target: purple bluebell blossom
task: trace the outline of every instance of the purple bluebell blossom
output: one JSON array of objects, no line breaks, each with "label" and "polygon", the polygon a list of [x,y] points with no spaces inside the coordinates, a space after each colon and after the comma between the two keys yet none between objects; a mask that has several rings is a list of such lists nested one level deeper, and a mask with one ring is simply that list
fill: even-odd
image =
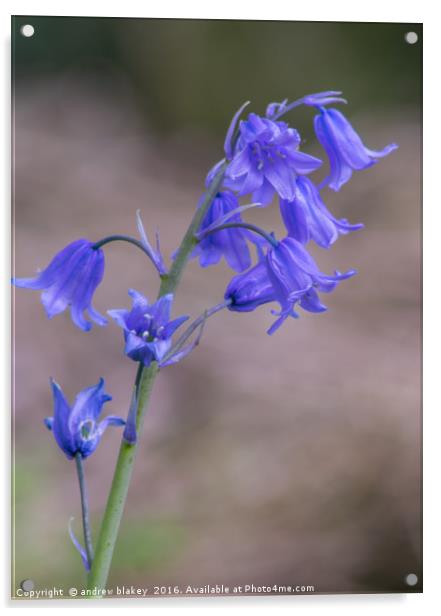
[{"label": "purple bluebell blossom", "polygon": [[[239,128],[240,133],[233,158],[227,168],[224,182],[225,186],[237,192],[240,197],[251,192],[253,201],[268,204],[276,193],[282,198],[290,200],[294,199],[294,188],[296,176],[311,173],[323,164],[321,160],[299,151],[300,136],[297,130],[290,128],[283,122],[276,122],[251,113],[246,121],[241,121]],[[210,172],[209,178],[215,173],[216,167]]]},{"label": "purple bluebell blossom", "polygon": [[224,295],[225,299],[230,301],[229,310],[237,312],[249,312],[266,303],[275,301],[276,297],[272,284],[269,278],[265,261],[261,260],[249,270],[247,272],[234,276],[228,285]]},{"label": "purple bluebell blossom", "polygon": [[374,151],[367,148],[363,143],[360,137],[346,118],[341,112],[335,109],[327,109],[320,106],[320,114],[314,117],[314,125],[317,138],[327,153],[330,165],[330,175],[324,180],[323,185],[329,185],[333,190],[337,191],[351,178],[353,170],[362,170],[375,164],[380,159],[399,147],[395,144],[390,144],[380,151]]},{"label": "purple bluebell blossom", "polygon": [[92,307],[92,297],[104,274],[104,252],[100,249],[95,249],[92,242],[85,239],[80,239],[71,243],[56,255],[47,267],[34,278],[14,278],[12,281],[15,286],[35,290],[42,290],[41,299],[49,319],[60,313],[70,306],[72,320],[81,330],[88,331],[92,327],[91,323],[84,318],[84,311],[88,314],[94,322],[101,326],[106,324],[107,320]]},{"label": "purple bluebell blossom", "polygon": [[280,211],[289,236],[304,244],[308,243],[312,239],[321,247],[328,248],[334,243],[340,234],[345,234],[363,228],[364,224],[351,224],[345,219],[336,219],[326,207],[321,198],[319,191],[311,180],[306,177],[299,176],[296,181],[295,199],[291,201],[280,199]]},{"label": "purple bluebell blossom", "polygon": [[[228,228],[208,235],[200,241],[193,252],[191,257],[199,257],[200,267],[206,267],[218,263],[223,256],[230,267],[236,271],[241,272],[249,268],[251,264],[250,252],[246,241],[253,238],[248,230],[241,228]],[[236,196],[230,191],[226,190],[218,193],[206,213],[199,230],[200,235],[217,221],[221,221],[226,215],[240,207]],[[239,212],[229,217],[228,222],[243,222]]]},{"label": "purple bluebell blossom", "polygon": [[335,272],[334,276],[321,273],[315,262],[299,241],[287,236],[268,252],[266,259],[267,270],[275,295],[276,300],[280,305],[280,312],[272,312],[279,317],[268,331],[269,335],[278,329],[289,315],[297,319],[298,315],[293,309],[297,303],[305,310],[312,312],[322,312],[327,309],[320,301],[316,290],[327,293],[334,289],[339,281],[346,279],[356,274],[355,269],[344,273]]},{"label": "purple bluebell blossom", "polygon": [[182,316],[170,321],[170,316],[173,299],[173,294],[165,295],[153,304],[149,304],[147,299],[136,290],[130,289],[128,294],[132,297],[133,305],[131,310],[123,309],[111,310],[107,312],[124,331],[125,345],[125,352],[128,357],[148,367],[155,360],[161,365],[162,359],[166,356],[172,345],[172,337],[174,333],[189,317]]},{"label": "purple bluebell blossom", "polygon": [[68,403],[61,388],[55,381],[51,380],[54,405],[54,416],[45,419],[45,425],[51,430],[58,445],[69,460],[79,453],[83,458],[90,456],[95,450],[106,428],[111,425],[120,426],[126,424],[122,418],[115,416],[108,416],[100,422],[98,421],[103,405],[113,398],[104,391],[104,380],[100,379],[97,385],[85,389],[78,394],[72,407]]},{"label": "purple bluebell blossom", "polygon": [[334,289],[339,281],[350,277],[356,274],[355,269],[342,274],[336,271],[334,275],[323,274],[301,243],[291,237],[287,237],[269,250],[253,268],[246,272],[235,276],[230,282],[225,293],[225,299],[230,300],[229,310],[239,312],[248,312],[265,303],[276,301],[280,304],[280,312],[272,311],[278,318],[268,331],[269,335],[274,333],[289,316],[296,318],[299,316],[294,309],[297,304],[305,310],[311,312],[322,312],[327,310],[326,306],[321,303],[317,291],[328,293]]}]

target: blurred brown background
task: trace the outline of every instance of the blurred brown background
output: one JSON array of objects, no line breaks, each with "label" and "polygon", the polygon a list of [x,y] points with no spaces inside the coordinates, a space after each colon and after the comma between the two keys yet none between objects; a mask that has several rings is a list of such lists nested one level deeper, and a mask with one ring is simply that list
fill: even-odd
[{"label": "blurred brown background", "polygon": [[[367,224],[365,230],[340,239],[329,252],[310,247],[323,271],[356,267],[360,273],[325,299],[331,310],[323,315],[302,314],[270,338],[265,332],[273,319],[266,306],[250,314],[219,313],[207,324],[202,345],[185,361],[160,373],[149,410],[108,585],[313,584],[317,592],[404,592],[421,589],[420,361],[420,184],[421,26],[413,24],[349,24],[18,17],[13,22],[14,70],[14,274],[29,277],[67,243],[79,237],[97,239],[112,233],[136,234],[135,213],[139,207],[150,235],[157,225],[167,257],[176,248],[201,194],[206,171],[222,156],[223,135],[233,113],[245,99],[260,113],[269,102],[329,89],[342,89],[350,103],[344,111],[373,150],[395,141],[401,148],[372,168],[357,174],[339,193],[325,192],[325,201],[336,215]],[[66,313],[48,322],[36,292],[17,290],[14,304],[15,580],[33,579],[37,587],[82,586],[84,579],[79,557],[68,539],[67,522],[74,515],[77,535],[81,536],[78,490],[73,463],[66,460],[41,422],[53,412],[48,376],[58,380],[69,398],[104,375],[113,400],[104,411],[125,416],[136,365],[124,357],[121,330],[113,324],[84,333],[76,329]],[[158,287],[151,265],[131,246],[115,244],[106,248],[106,275],[94,302],[99,311],[130,305],[126,289],[133,287],[154,299]],[[196,315],[220,300],[231,273],[225,265],[203,270],[192,261],[176,296],[175,313]],[[86,464],[95,537],[114,468],[120,432],[111,429]],[[321,156],[312,131],[313,110],[304,108],[288,118],[303,133],[305,151]],[[276,203],[264,210],[251,212],[248,219],[281,233]],[[23,22],[35,25],[35,35],[27,40],[18,33]],[[420,35],[417,45],[407,45],[403,36],[411,29]],[[420,581],[414,588],[405,584],[406,575],[416,572]]]}]

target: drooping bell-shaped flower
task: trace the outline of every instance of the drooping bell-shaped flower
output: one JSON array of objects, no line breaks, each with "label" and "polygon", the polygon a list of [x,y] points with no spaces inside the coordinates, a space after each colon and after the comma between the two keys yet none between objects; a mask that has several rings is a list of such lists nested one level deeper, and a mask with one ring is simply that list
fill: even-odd
[{"label": "drooping bell-shaped flower", "polygon": [[299,317],[293,309],[297,303],[304,309],[311,312],[323,312],[327,308],[320,302],[317,291],[328,293],[334,289],[339,281],[350,277],[356,274],[355,269],[344,273],[337,272],[333,275],[327,275],[321,272],[315,262],[299,241],[288,236],[267,252],[266,259],[267,272],[275,294],[275,299],[280,305],[280,311],[273,313],[280,316],[268,331],[269,335],[278,329],[288,316]]},{"label": "drooping bell-shaped flower", "polygon": [[316,136],[328,155],[330,166],[330,174],[322,183],[337,191],[351,178],[353,170],[361,170],[372,166],[381,158],[387,155],[398,147],[396,144],[391,144],[379,151],[370,150],[363,143],[360,137],[346,118],[341,112],[335,109],[327,109],[320,106],[320,114],[314,117],[314,124]]},{"label": "drooping bell-shaped flower", "polygon": [[96,324],[103,326],[108,321],[92,307],[93,294],[103,278],[104,270],[104,253],[100,248],[95,249],[93,243],[85,239],[80,239],[71,243],[56,255],[47,267],[34,278],[13,278],[12,283],[18,287],[43,291],[41,299],[48,317],[51,318],[60,313],[70,306],[72,320],[81,330],[88,331],[93,326],[84,316],[85,311]]},{"label": "drooping bell-shaped flower", "polygon": [[[238,227],[224,229],[208,235],[200,241],[193,252],[192,257],[199,257],[200,267],[206,267],[218,263],[223,256],[230,267],[238,272],[246,270],[252,264],[247,240],[251,239],[249,231]],[[199,234],[203,234],[204,231],[233,211],[239,208],[239,203],[236,196],[231,191],[227,190],[218,193],[209,207],[199,230]],[[239,212],[229,217],[228,222],[243,222]]]},{"label": "drooping bell-shaped flower", "polygon": [[319,159],[299,151],[300,137],[298,131],[290,127],[284,122],[276,121],[250,113],[246,121],[241,121],[239,127],[239,136],[232,159],[226,170],[224,185],[233,190],[237,191],[239,196],[251,193],[253,201],[265,204],[270,202],[276,192],[283,199],[293,200],[294,196],[294,186],[297,175],[307,174],[317,169],[322,163]]},{"label": "drooping bell-shaped flower", "polygon": [[54,406],[54,415],[45,419],[45,425],[51,430],[58,445],[70,460],[78,454],[83,458],[90,456],[95,450],[106,428],[111,425],[120,426],[126,424],[122,418],[115,416],[108,416],[102,421],[98,421],[103,405],[113,398],[104,391],[104,380],[100,379],[97,385],[85,389],[76,396],[73,406],[69,405],[60,387],[55,381],[51,380]]},{"label": "drooping bell-shaped flower", "polygon": [[312,239],[321,247],[328,248],[334,243],[340,234],[345,234],[363,228],[364,224],[351,224],[345,219],[336,219],[327,208],[321,198],[319,191],[310,179],[299,175],[296,182],[295,198],[291,201],[280,199],[280,211],[289,236],[304,244],[308,243]]},{"label": "drooping bell-shaped flower", "polygon": [[111,310],[107,312],[124,331],[125,345],[125,352],[128,357],[147,366],[156,360],[161,366],[161,361],[172,347],[172,336],[182,323],[190,317],[182,316],[170,321],[171,310],[173,299],[173,294],[165,295],[153,304],[149,304],[147,299],[137,291],[130,289],[128,294],[132,297],[133,305],[131,310],[123,309]]},{"label": "drooping bell-shaped flower", "polygon": [[249,270],[234,277],[230,282],[225,292],[225,299],[230,301],[229,310],[237,312],[247,312],[252,311],[262,304],[277,301],[280,305],[280,312],[272,311],[278,318],[267,332],[273,334],[290,315],[295,318],[299,316],[294,309],[297,304],[305,310],[311,312],[323,312],[327,310],[326,306],[321,303],[317,291],[328,293],[334,289],[339,281],[350,277],[356,274],[355,269],[342,274],[338,272],[330,276],[322,273],[312,258],[300,243],[291,237],[287,237],[269,249],[266,255],[261,253],[259,262]]},{"label": "drooping bell-shaped flower", "polygon": [[228,307],[229,310],[237,312],[249,312],[261,305],[270,302],[275,301],[276,297],[272,284],[269,278],[265,262],[262,260],[246,272],[239,274],[232,278],[225,291],[224,298],[231,301]]}]

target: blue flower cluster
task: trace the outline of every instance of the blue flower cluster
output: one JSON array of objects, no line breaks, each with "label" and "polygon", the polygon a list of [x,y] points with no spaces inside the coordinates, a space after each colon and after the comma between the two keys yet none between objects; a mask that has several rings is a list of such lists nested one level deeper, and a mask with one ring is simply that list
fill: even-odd
[{"label": "blue flower cluster", "polygon": [[[202,267],[214,265],[223,257],[236,273],[224,293],[225,307],[237,312],[251,311],[263,304],[277,302],[280,308],[272,311],[277,318],[268,331],[272,335],[288,317],[298,318],[297,306],[314,314],[327,310],[318,293],[330,293],[339,282],[354,275],[355,270],[327,275],[322,272],[304,247],[312,240],[322,248],[329,248],[339,236],[362,228],[363,224],[351,224],[345,219],[337,219],[326,207],[321,192],[326,186],[337,192],[351,178],[353,171],[368,168],[398,147],[392,143],[379,152],[368,149],[344,115],[327,105],[346,102],[340,92],[330,91],[306,96],[296,101],[269,104],[264,117],[251,112],[246,119],[239,120],[248,102],[235,115],[227,132],[224,149],[226,157],[207,174],[207,187],[211,186],[221,167],[225,167],[220,188],[204,212],[191,257],[198,258]],[[73,323],[85,332],[93,325],[85,318],[86,313],[98,325],[106,325],[107,321],[92,305],[93,295],[103,278],[105,261],[102,246],[110,241],[125,240],[137,245],[149,256],[161,277],[168,275],[157,236],[155,249],[150,245],[138,212],[138,225],[141,241],[123,236],[111,236],[97,243],[84,239],[76,240],[61,250],[43,271],[33,278],[14,278],[13,283],[19,287],[42,291],[41,299],[49,319],[70,307]],[[196,327],[191,326],[175,346],[172,341],[173,334],[189,317],[183,316],[171,320],[173,294],[164,295],[151,305],[138,291],[129,290],[133,303],[132,309],[108,310],[109,315],[123,329],[126,356],[146,367],[154,361],[163,366],[175,363],[187,355],[197,343],[182,346]],[[122,425],[123,420],[111,417],[98,424],[97,417],[103,403],[110,398],[101,392],[103,383],[81,393],[71,410],[59,387],[53,382],[55,416],[45,422],[53,431],[57,443],[69,458],[79,453],[85,458],[93,452],[106,426],[110,424]],[[301,140],[300,133],[279,118],[302,103],[317,110],[314,122],[315,133],[327,156],[330,170],[325,180],[318,187],[309,176],[323,164],[320,159],[300,150]],[[267,206],[277,195],[281,213],[287,236],[279,241],[272,235],[242,220],[242,212],[250,206]],[[257,248],[258,260],[253,266],[249,245],[251,241]],[[238,198],[250,196],[254,204],[241,206]]]},{"label": "blue flower cluster", "polygon": [[[327,209],[320,191],[327,186],[337,192],[349,180],[354,170],[366,169],[398,147],[394,143],[379,151],[369,150],[344,115],[336,109],[327,109],[325,105],[344,102],[340,92],[331,91],[307,96],[293,103],[272,103],[267,107],[266,118],[252,113],[237,126],[238,113],[234,118],[227,135],[225,150],[228,164],[223,182],[226,192],[219,192],[206,215],[199,234],[202,239],[194,255],[198,255],[202,266],[214,264],[223,255],[230,266],[238,272],[228,285],[225,294],[230,310],[241,312],[254,310],[259,305],[275,301],[280,304],[280,311],[272,313],[278,317],[267,333],[272,334],[288,316],[299,317],[294,308],[298,306],[309,312],[323,312],[327,308],[319,299],[318,292],[330,293],[339,281],[355,275],[355,270],[329,276],[322,273],[304,247],[311,239],[322,248],[329,248],[339,236],[362,228],[363,224],[351,224],[345,219],[338,219]],[[259,243],[259,262],[251,268],[247,243],[250,232],[245,232],[237,197],[249,196],[260,205],[268,205],[277,195],[281,215],[288,236],[278,242],[273,238],[265,252]],[[298,131],[278,118],[300,104],[314,107],[319,111],[314,120],[316,135],[328,158],[330,171],[325,180],[318,186],[308,177],[323,164],[320,159],[300,151],[301,138]],[[238,224],[221,225],[229,208],[235,211],[234,219]],[[206,181],[210,182],[224,160],[219,162],[209,173]],[[215,232],[215,220],[219,220],[219,231]],[[211,232],[204,237],[204,229]]]},{"label": "blue flower cluster", "polygon": [[[94,453],[107,426],[125,426],[123,437],[128,446],[137,442],[138,379],[144,368],[155,362],[159,368],[176,363],[189,354],[198,344],[206,319],[224,308],[237,312],[249,312],[264,304],[276,302],[280,309],[271,311],[277,318],[267,332],[272,335],[288,317],[298,318],[298,308],[314,313],[327,311],[318,294],[332,292],[339,282],[353,276],[356,270],[324,274],[304,247],[312,240],[322,248],[329,248],[340,236],[364,227],[336,217],[326,208],[321,191],[326,187],[338,192],[356,170],[366,169],[398,147],[392,143],[379,152],[368,149],[344,115],[327,105],[346,102],[340,92],[328,91],[306,96],[296,101],[269,104],[264,117],[251,112],[246,119],[239,120],[248,102],[237,111],[227,131],[224,148],[226,158],[217,163],[207,175],[205,193],[180,247],[172,256],[174,263],[169,273],[162,256],[157,232],[155,248],[150,244],[138,211],[137,220],[140,239],[119,235],[109,236],[95,243],[85,239],[76,240],[57,253],[48,266],[33,278],[14,278],[13,283],[18,287],[42,291],[41,299],[49,319],[70,308],[73,323],[85,332],[93,326],[86,316],[102,327],[108,322],[92,305],[93,296],[103,278],[105,264],[103,246],[114,241],[127,241],[143,251],[154,265],[162,281],[172,283],[161,288],[157,301],[151,304],[143,295],[133,289],[128,290],[133,302],[132,309],[107,310],[110,316],[123,331],[126,355],[140,365],[127,421],[112,415],[98,422],[103,405],[112,398],[105,393],[103,380],[79,393],[71,407],[58,384],[51,380],[55,415],[44,420],[60,449],[70,459],[75,458],[79,469],[83,459]],[[224,301],[207,310],[190,324],[175,342],[173,336],[189,317],[183,316],[171,319],[173,293],[166,293],[167,288],[175,289],[188,257],[198,258],[202,267],[214,265],[223,258],[236,273],[226,288]],[[300,133],[280,118],[299,105],[306,105],[318,110],[314,120],[315,133],[327,156],[330,172],[319,186],[310,177],[322,164],[322,160],[300,150],[301,140]],[[278,241],[274,235],[242,219],[243,212],[251,207],[268,205],[278,197],[281,215],[287,235]],[[81,555],[86,568],[91,568],[91,554],[83,549],[70,528],[71,538]],[[256,246],[258,256],[257,263],[252,263],[250,242]],[[239,198],[249,197],[253,202],[242,206]],[[83,519],[87,518],[83,501]],[[80,486],[83,470],[79,470]],[[86,546],[88,541],[84,520]]]}]

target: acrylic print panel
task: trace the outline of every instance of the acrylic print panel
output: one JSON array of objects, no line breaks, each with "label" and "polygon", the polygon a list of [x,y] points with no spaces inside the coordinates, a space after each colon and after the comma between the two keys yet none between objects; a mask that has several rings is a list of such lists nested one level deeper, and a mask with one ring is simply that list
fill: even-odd
[{"label": "acrylic print panel", "polygon": [[117,597],[410,592],[421,592],[420,207],[421,64],[422,30],[420,24],[260,22],[38,17],[13,17],[14,323],[13,596],[20,599],[80,597],[87,593]]}]

